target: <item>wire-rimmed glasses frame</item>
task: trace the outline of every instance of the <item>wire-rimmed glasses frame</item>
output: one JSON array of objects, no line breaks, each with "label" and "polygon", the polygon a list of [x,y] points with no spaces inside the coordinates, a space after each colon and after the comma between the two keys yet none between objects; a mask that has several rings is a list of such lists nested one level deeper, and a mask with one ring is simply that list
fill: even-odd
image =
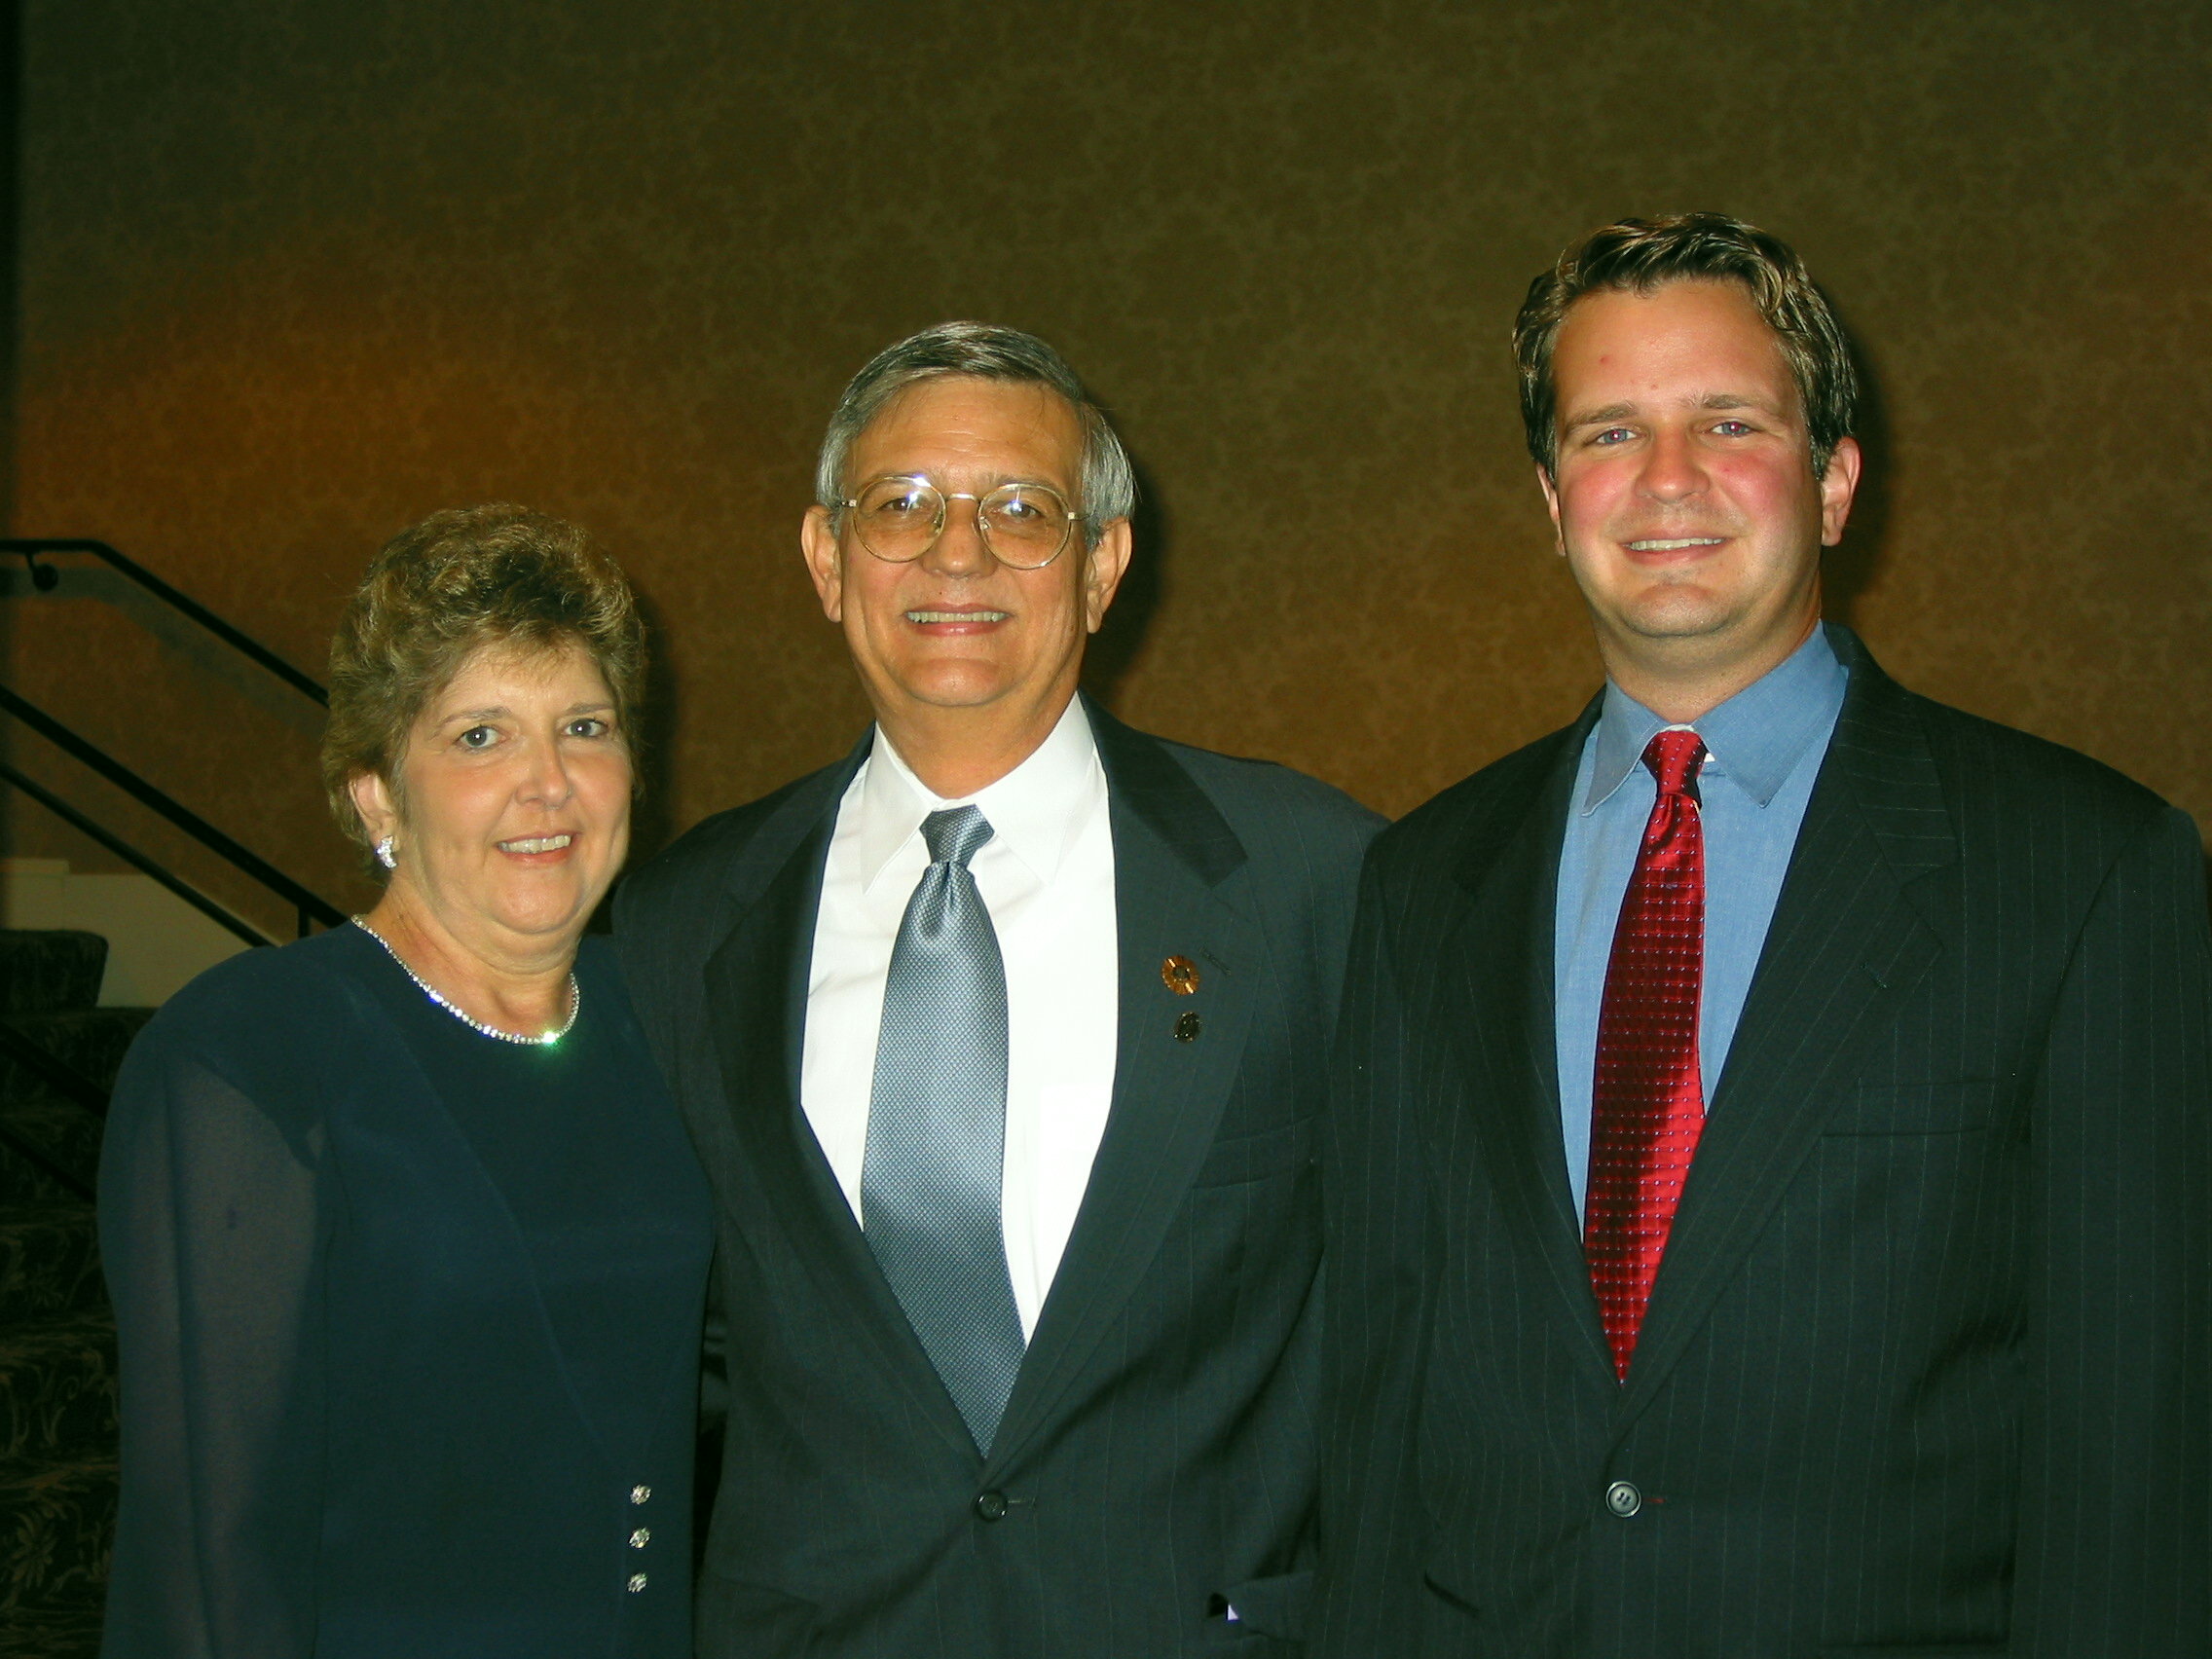
[{"label": "wire-rimmed glasses frame", "polygon": [[924,474],[886,474],[834,503],[848,519],[866,551],[888,563],[912,563],[927,555],[942,537],[952,500],[974,501],[978,535],[995,559],[1013,569],[1031,570],[1049,566],[1067,548],[1080,515],[1053,487],[1034,482],[1014,482],[980,493],[943,491]]}]

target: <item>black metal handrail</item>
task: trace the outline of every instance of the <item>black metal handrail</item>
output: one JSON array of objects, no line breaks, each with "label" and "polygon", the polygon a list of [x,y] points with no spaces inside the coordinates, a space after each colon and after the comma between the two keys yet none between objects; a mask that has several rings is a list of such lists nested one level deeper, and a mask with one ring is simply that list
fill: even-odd
[{"label": "black metal handrail", "polygon": [[25,1066],[50,1087],[86,1109],[104,1116],[108,1102],[108,1091],[70,1064],[50,1053],[33,1039],[6,1020],[0,1020],[0,1053]]},{"label": "black metal handrail", "polygon": [[328,692],[318,682],[247,635],[104,541],[89,538],[0,538],[0,555],[15,554],[23,558],[36,591],[51,592],[59,584],[61,573],[56,568],[38,563],[40,554],[83,553],[99,559],[149,593],[319,705],[328,706]]},{"label": "black metal handrail", "polygon": [[336,927],[346,919],[343,912],[250,851],[10,688],[0,684],[0,711],[10,714],[121,790],[160,815],[296,908],[301,938],[311,931],[311,921]]},{"label": "black metal handrail", "polygon": [[30,797],[74,829],[144,873],[160,885],[251,946],[273,945],[276,940],[188,884],[138,848],[110,831],[13,765],[0,760],[0,779]]},{"label": "black metal handrail", "polygon": [[40,1168],[51,1178],[78,1197],[88,1200],[96,1200],[96,1188],[35,1143],[0,1121],[0,1143]]}]

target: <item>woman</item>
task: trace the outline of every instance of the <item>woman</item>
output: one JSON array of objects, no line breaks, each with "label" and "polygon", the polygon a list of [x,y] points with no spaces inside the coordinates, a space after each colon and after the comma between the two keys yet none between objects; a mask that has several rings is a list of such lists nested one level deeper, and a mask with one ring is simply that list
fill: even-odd
[{"label": "woman", "polygon": [[384,547],[352,600],[335,641],[323,773],[335,813],[387,878],[382,901],[350,926],[223,963],[171,999],[133,1046],[115,1092],[101,1167],[101,1241],[121,1329],[123,1493],[103,1653],[234,1659],[612,1654],[688,1659],[689,1512],[699,1328],[712,1228],[707,1193],[602,940],[581,936],[625,856],[644,638],[620,571],[571,527],[505,505],[437,513]]}]

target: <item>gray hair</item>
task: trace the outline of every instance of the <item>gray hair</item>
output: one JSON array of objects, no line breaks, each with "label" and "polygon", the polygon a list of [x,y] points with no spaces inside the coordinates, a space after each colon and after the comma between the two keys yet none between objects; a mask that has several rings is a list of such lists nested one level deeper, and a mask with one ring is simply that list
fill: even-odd
[{"label": "gray hair", "polygon": [[940,323],[888,347],[868,361],[849,383],[832,414],[819,455],[816,475],[816,500],[837,518],[844,494],[844,468],[854,442],[898,395],[918,383],[945,376],[1043,386],[1064,398],[1078,416],[1083,431],[1079,508],[1087,548],[1095,546],[1108,523],[1130,516],[1135,502],[1135,482],[1126,453],[1103,412],[1060,354],[1042,339],[1014,329],[970,321]]}]

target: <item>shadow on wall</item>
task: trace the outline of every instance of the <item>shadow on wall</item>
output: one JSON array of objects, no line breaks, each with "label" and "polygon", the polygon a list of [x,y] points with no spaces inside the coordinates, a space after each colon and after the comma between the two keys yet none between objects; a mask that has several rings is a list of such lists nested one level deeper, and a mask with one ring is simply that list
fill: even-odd
[{"label": "shadow on wall", "polygon": [[1860,386],[1856,434],[1864,457],[1861,481],[1843,540],[1823,559],[1823,600],[1825,616],[1858,630],[1857,604],[1878,575],[1886,558],[1891,524],[1897,456],[1889,440],[1887,406],[1878,373],[1854,335],[1854,355]]},{"label": "shadow on wall", "polygon": [[1141,656],[1147,636],[1168,589],[1167,571],[1172,542],[1171,519],[1150,469],[1133,455],[1130,461],[1136,478],[1137,498],[1131,517],[1132,558],[1112,609],[1086,652],[1082,687],[1110,712],[1120,714],[1116,706],[1120,690]]},{"label": "shadow on wall", "polygon": [[634,869],[670,843],[678,833],[671,807],[675,796],[671,764],[678,694],[677,677],[665,643],[670,636],[665,615],[652,598],[634,587],[639,611],[645,623],[648,645],[645,715],[637,760],[639,790],[634,801],[629,866]]},{"label": "shadow on wall", "polygon": [[[1887,407],[1879,375],[1862,350],[1854,351],[1861,385],[1856,434],[1863,455],[1862,478],[1843,540],[1823,557],[1824,615],[1858,630],[1858,601],[1873,585],[1888,557],[1898,459],[1889,441]],[[1140,660],[1150,629],[1170,590],[1174,544],[1172,513],[1144,461],[1131,456],[1138,491],[1132,525],[1133,556],[1115,605],[1088,651],[1083,676],[1083,688],[1113,713],[1122,687]]]}]

